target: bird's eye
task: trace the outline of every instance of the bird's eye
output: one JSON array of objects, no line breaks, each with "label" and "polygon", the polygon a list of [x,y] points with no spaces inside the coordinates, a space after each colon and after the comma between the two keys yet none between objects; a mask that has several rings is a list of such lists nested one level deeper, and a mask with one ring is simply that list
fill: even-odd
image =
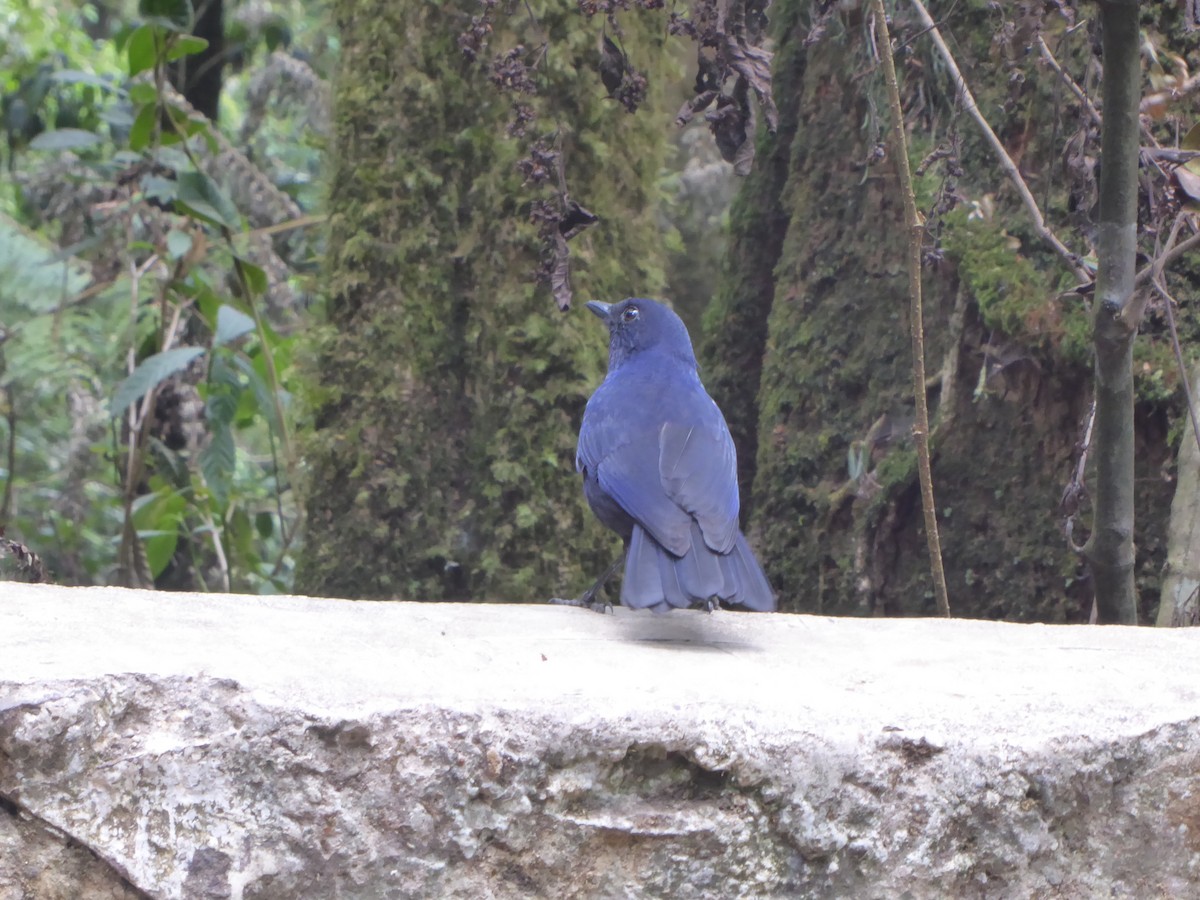
[{"label": "bird's eye", "polygon": [[639,317],[640,312],[637,306],[629,306],[622,312],[621,317],[623,321],[627,323],[635,321]]}]

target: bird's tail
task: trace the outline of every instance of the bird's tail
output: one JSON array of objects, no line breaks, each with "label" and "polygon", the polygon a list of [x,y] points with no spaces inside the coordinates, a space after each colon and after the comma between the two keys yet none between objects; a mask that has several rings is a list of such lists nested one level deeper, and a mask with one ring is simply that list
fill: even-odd
[{"label": "bird's tail", "polygon": [[775,611],[777,607],[776,597],[743,534],[739,532],[731,553],[719,557],[726,590],[719,595],[726,603],[753,611],[766,612]]},{"label": "bird's tail", "polygon": [[697,525],[693,525],[692,546],[687,554],[679,558],[663,548],[639,526],[635,523],[627,551],[620,601],[627,607],[664,613],[673,608],[684,608],[718,597],[727,604],[755,611],[773,611],[776,607],[775,596],[743,535],[739,532],[734,546],[727,555],[708,548]]},{"label": "bird's tail", "polygon": [[677,602],[672,603],[664,587],[660,557],[671,556],[649,536],[639,524],[635,524],[626,553],[625,571],[621,589],[621,601],[623,605],[636,609],[648,609],[657,613],[665,613],[674,606],[684,607],[691,605],[681,592],[674,598]]}]

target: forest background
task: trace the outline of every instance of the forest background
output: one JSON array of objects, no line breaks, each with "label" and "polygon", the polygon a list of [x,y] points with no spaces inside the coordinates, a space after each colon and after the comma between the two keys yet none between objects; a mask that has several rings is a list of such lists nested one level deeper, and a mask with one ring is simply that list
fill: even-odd
[{"label": "forest background", "polygon": [[[916,463],[903,208],[871,5],[810,2],[382,2],[121,2],[62,5],[43,0],[0,0],[5,183],[0,196],[0,514],[9,577],[189,590],[288,591],[348,597],[524,601],[578,593],[620,548],[588,514],[572,463],[581,408],[603,374],[607,340],[579,301],[641,295],[670,300],[697,339],[705,382],[725,412],[738,445],[744,523],[787,610],[856,615],[931,614],[935,608]],[[1089,621],[1094,585],[1081,553],[1096,484],[1088,455],[1093,387],[1092,312],[1099,172],[1101,39],[1094,3],[887,3],[922,235],[932,472],[948,590],[955,615],[1047,622]],[[1136,581],[1140,621],[1195,625],[1200,567],[1200,482],[1184,386],[1196,380],[1195,256],[1185,253],[1200,196],[1197,36],[1183,3],[1140,8],[1141,126],[1138,233],[1145,311],[1134,347]],[[955,64],[996,141],[972,117]]]}]

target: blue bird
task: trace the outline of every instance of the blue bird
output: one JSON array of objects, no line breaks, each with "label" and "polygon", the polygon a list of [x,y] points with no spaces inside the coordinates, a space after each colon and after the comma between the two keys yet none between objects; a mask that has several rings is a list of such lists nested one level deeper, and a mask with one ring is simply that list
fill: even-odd
[{"label": "blue bird", "polygon": [[[586,307],[607,323],[610,333],[608,375],[586,404],[575,461],[582,478],[586,499],[600,522],[624,538],[625,566],[620,602],[629,607],[664,612],[701,603],[711,610],[718,604],[758,611],[775,611],[776,597],[738,526],[739,498],[735,449],[724,417],[700,381],[696,357],[684,322],[666,306],[651,300],[632,298],[613,304],[589,302]],[[619,564],[619,560],[580,601],[588,606]]]}]

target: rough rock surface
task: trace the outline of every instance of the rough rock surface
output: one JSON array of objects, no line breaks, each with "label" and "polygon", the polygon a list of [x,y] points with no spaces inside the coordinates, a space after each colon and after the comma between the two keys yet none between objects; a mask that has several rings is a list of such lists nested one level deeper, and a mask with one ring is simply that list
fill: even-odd
[{"label": "rough rock surface", "polygon": [[1038,626],[938,620],[835,620],[803,616],[702,613],[601,615],[560,607],[392,603],[196,595],[0,584],[0,898],[203,898],[602,897],[1059,898],[1200,896],[1200,630]]}]

